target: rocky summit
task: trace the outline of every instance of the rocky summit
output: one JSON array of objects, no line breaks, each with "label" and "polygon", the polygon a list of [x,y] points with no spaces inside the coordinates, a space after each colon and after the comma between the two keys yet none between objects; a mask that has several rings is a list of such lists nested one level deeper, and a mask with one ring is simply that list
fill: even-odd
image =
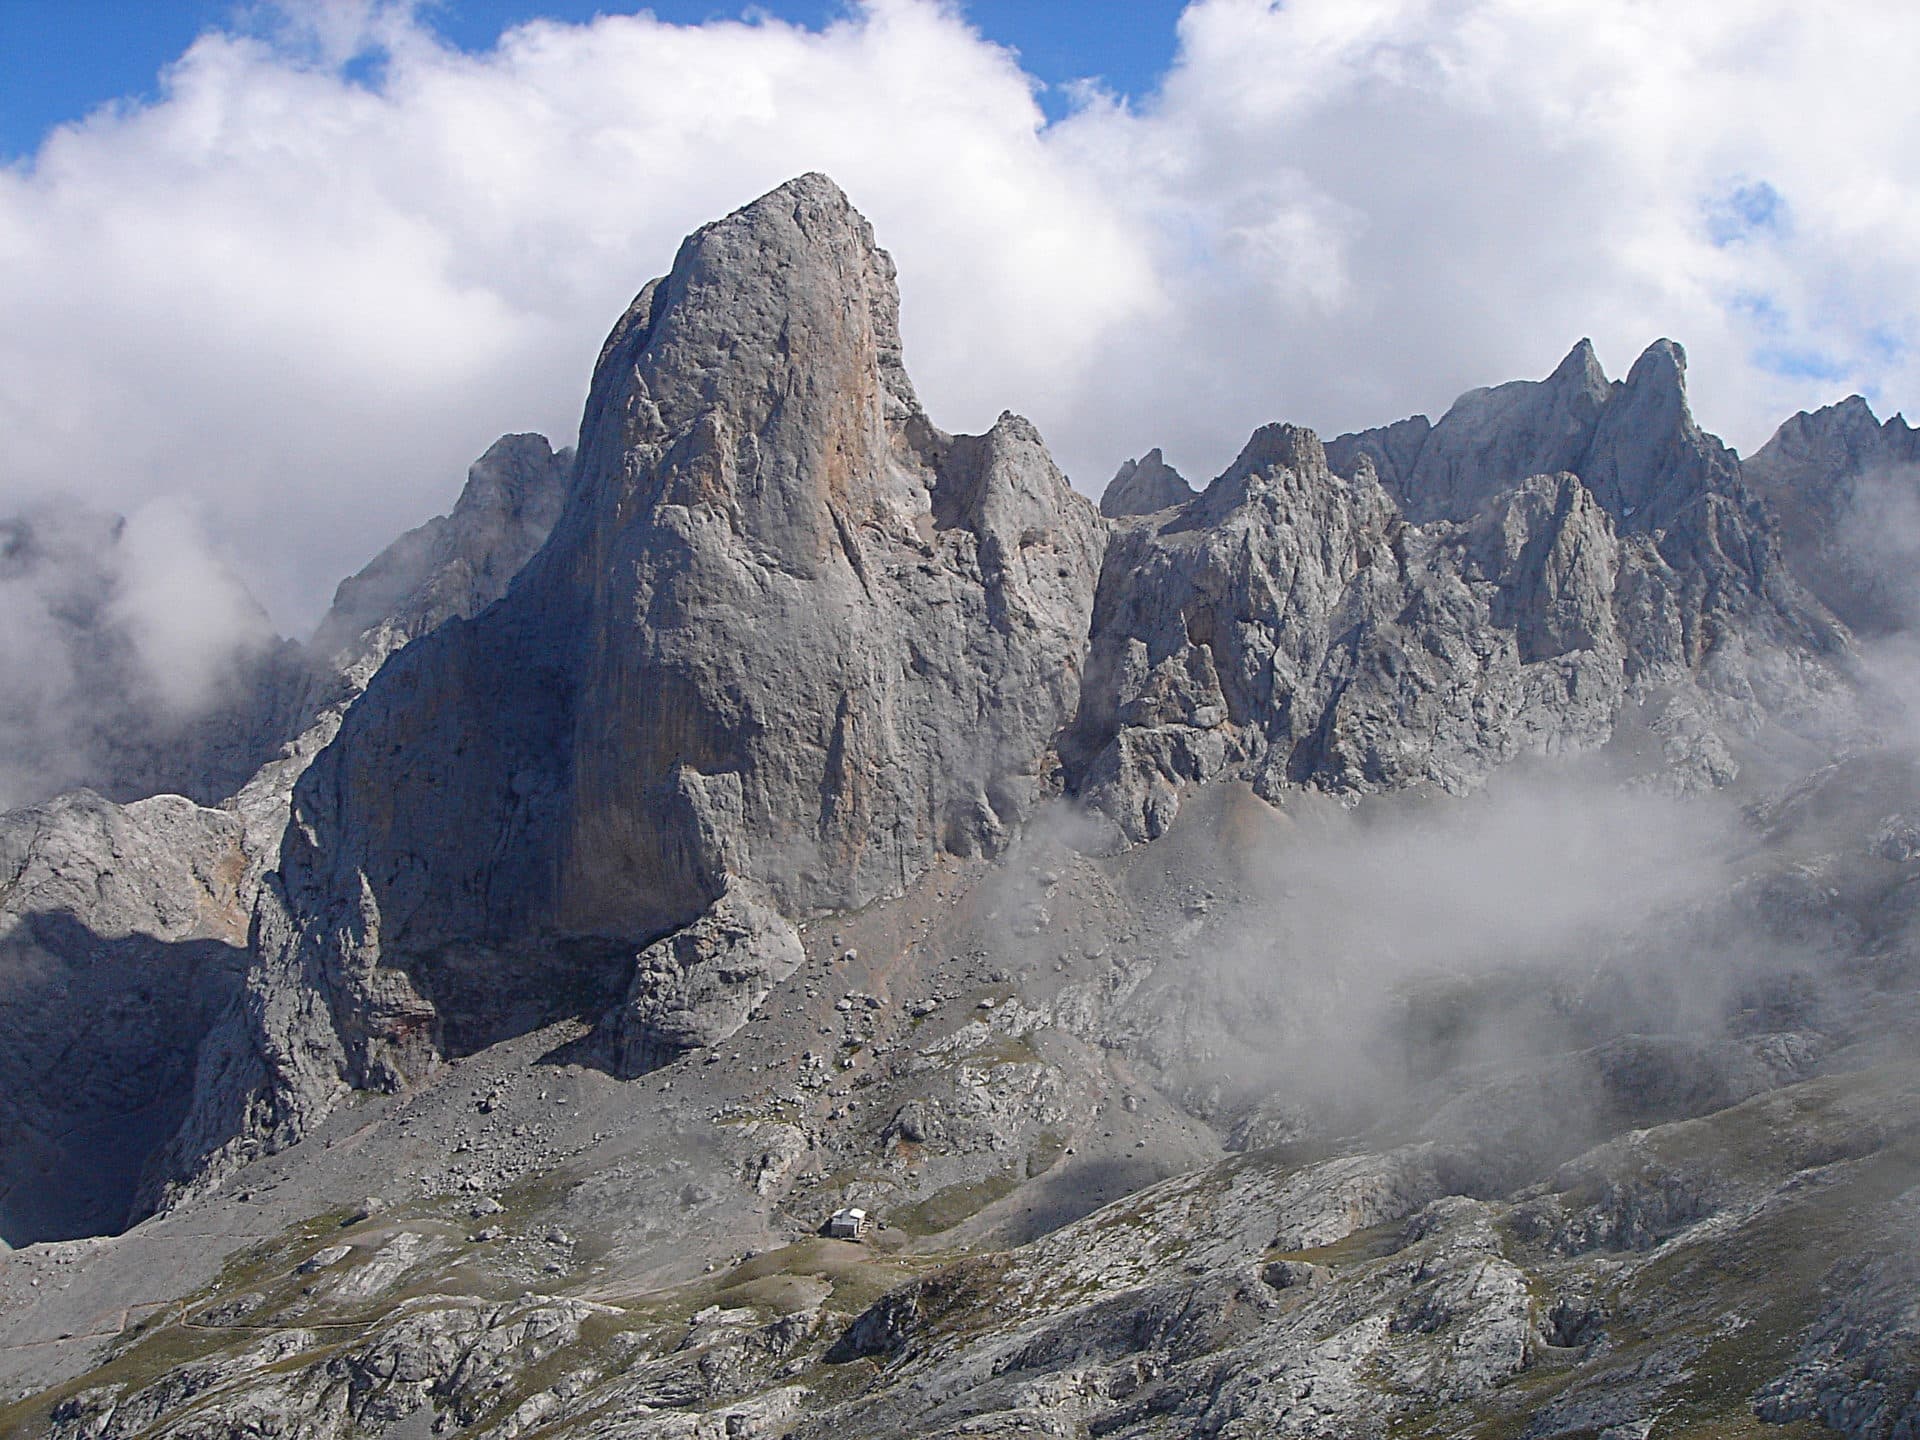
[{"label": "rocky summit", "polygon": [[[939,430],[906,377],[892,262],[834,183],[809,174],[696,232],[615,323],[596,364],[576,447],[507,435],[476,462],[456,503],[349,578],[309,643],[257,641],[195,717],[94,707],[119,738],[6,772],[28,803],[0,820],[0,1429],[46,1440],[650,1437],[1908,1436],[1920,1429],[1920,756],[1906,703],[1920,445],[1857,398],[1795,419],[1744,462],[1692,419],[1680,346],[1660,339],[1615,381],[1583,340],[1547,378],[1469,392],[1447,412],[1331,439],[1275,422],[1198,491],[1155,449],[1122,465],[1097,507],[1070,487],[1032,424],[1008,412],[981,436]],[[116,672],[110,569],[47,558],[108,553],[115,521],[42,512],[10,522],[0,566],[77,586],[50,643]]]}]

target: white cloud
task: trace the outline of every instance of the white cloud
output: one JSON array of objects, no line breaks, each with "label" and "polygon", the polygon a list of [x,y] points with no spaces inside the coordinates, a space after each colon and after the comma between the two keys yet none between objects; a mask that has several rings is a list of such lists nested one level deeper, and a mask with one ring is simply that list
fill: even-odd
[{"label": "white cloud", "polygon": [[229,655],[261,648],[268,640],[266,619],[232,570],[228,558],[212,552],[206,541],[204,520],[181,501],[165,498],[143,504],[129,516],[114,545],[114,583],[104,608],[106,624],[127,636],[145,693],[161,716],[186,717],[201,711],[226,677],[222,663]]},{"label": "white cloud", "polygon": [[205,524],[185,502],[163,499],[144,503],[124,519],[68,503],[32,504],[16,516],[0,517],[0,810],[84,783],[122,795],[167,773],[182,783],[196,782],[194,756],[221,765],[229,758],[202,751],[191,722],[234,693],[245,672],[236,665],[269,654],[275,641],[267,620],[231,568],[231,558],[208,547]]},{"label": "white cloud", "polygon": [[[1915,392],[1920,233],[1916,121],[1902,97],[1920,80],[1919,13],[1897,3],[1852,6],[1847,25],[1827,24],[1790,1],[1672,6],[1497,0],[1300,0],[1280,8],[1253,0],[1207,0],[1185,13],[1182,56],[1159,97],[1138,114],[1087,111],[1048,136],[1175,239],[1155,257],[1181,323],[1151,348],[1178,357],[1187,378],[1159,402],[1153,375],[1109,375],[1127,410],[1158,420],[1171,457],[1207,475],[1250,422],[1283,414],[1332,431],[1441,407],[1466,386],[1545,373],[1577,336],[1590,333],[1617,374],[1659,334],[1689,345],[1694,398],[1705,422],[1752,449],[1786,413],[1865,389],[1890,409]],[[1736,191],[1767,184],[1790,223],[1751,228],[1731,243],[1714,223]],[[1264,218],[1298,258],[1291,269],[1234,240]]]},{"label": "white cloud", "polygon": [[[1462,388],[1546,370],[1584,333],[1618,372],[1662,333],[1687,343],[1703,420],[1749,449],[1786,413],[1862,388],[1887,412],[1914,395],[1920,367],[1920,121],[1912,111],[1920,17],[1904,0],[1859,0],[1841,23],[1792,0],[1653,5],[1634,0],[1198,0],[1181,21],[1181,53],[1160,94],[1134,107],[1092,94],[1069,120],[1047,127],[1017,62],[929,0],[878,0],[818,34],[771,21],[678,28],[642,16],[526,26],[480,57],[445,50],[400,7],[363,1],[293,10],[307,31],[203,37],[171,70],[157,104],[103,110],[0,179],[0,508],[57,489],[121,510],[190,501],[286,627],[310,622],[334,582],[404,527],[448,503],[466,463],[501,431],[533,428],[570,442],[589,365],[607,325],[688,230],[807,168],[839,178],[900,262],[910,368],[937,422],[979,429],[1005,405],[1033,415],[1081,487],[1096,491],[1120,459],[1159,443],[1196,480],[1220,467],[1256,422],[1289,417],[1332,431],[1442,407]],[[372,87],[346,78],[370,38],[387,47]],[[1759,185],[1778,201],[1762,224],[1750,221]]]}]

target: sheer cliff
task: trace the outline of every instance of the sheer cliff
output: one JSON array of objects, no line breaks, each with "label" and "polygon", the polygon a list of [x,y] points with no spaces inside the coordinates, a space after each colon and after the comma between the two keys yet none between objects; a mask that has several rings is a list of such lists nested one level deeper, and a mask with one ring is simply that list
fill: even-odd
[{"label": "sheer cliff", "polygon": [[1068,488],[1030,424],[1008,414],[985,436],[946,436],[924,416],[902,366],[892,265],[836,186],[808,175],[695,234],[613,328],[596,365],[572,478],[548,539],[491,609],[438,628],[385,665],[305,774],[256,922],[253,1025],[192,1118],[181,1154],[297,1138],[352,1088],[405,1088],[443,1061],[573,1015],[592,1022],[629,1071],[738,1028],[794,962],[793,923],[899,895],[941,857],[994,856],[1044,798],[1075,797],[1123,844],[1163,834],[1191,785],[1239,778],[1270,802],[1297,788],[1351,795],[1416,788],[1468,792],[1515,758],[1602,752],[1645,782],[1680,789],[1722,786],[1778,736],[1817,746],[1850,724],[1847,630],[1785,570],[1772,518],[1687,410],[1679,347],[1656,343],[1622,382],[1608,382],[1584,342],[1547,380],[1472,393],[1428,432],[1416,421],[1334,443],[1341,474],[1311,431],[1271,425],[1198,497],[1156,454],[1118,474],[1107,520]]},{"label": "sheer cliff", "polygon": [[260,924],[266,989],[324,998],[317,1032],[261,1036],[290,1117],[315,1112],[339,1083],[398,1085],[433,1062],[566,1014],[604,1009],[630,985],[637,950],[738,888],[764,893],[773,911],[793,918],[896,894],[938,855],[995,852],[1050,784],[1048,744],[1074,705],[1102,534],[1092,506],[1072,493],[1028,424],[1008,414],[986,436],[948,437],[925,420],[901,367],[892,265],[831,181],[806,176],[688,239],[668,277],[647,286],[607,339],[589,394],[574,484],[550,539],[496,607],[417,641],[383,670],[298,786],[278,880]]},{"label": "sheer cliff", "polygon": [[[1899,638],[1900,550],[1842,536],[1912,459],[1911,431],[1852,402],[1794,420],[1747,465],[1693,420],[1679,346],[1657,341],[1616,381],[1584,341],[1546,378],[1467,393],[1448,412],[1332,439],[1271,423],[1198,492],[1155,450],[1121,467],[1097,508],[1069,487],[1032,424],[1008,412],[983,436],[942,432],[906,377],[892,262],[837,186],[808,174],[693,234],[605,337],[574,450],[507,435],[474,465],[459,502],[346,580],[311,647],[290,741],[215,805],[74,793],[0,817],[0,1239],[0,1428],[54,1440],[463,1434],[520,1437],[1561,1435],[1903,1433],[1920,1420],[1911,1313],[1920,948],[1920,767],[1854,637]],[[817,1234],[848,1205],[884,1222],[858,1244]]]}]

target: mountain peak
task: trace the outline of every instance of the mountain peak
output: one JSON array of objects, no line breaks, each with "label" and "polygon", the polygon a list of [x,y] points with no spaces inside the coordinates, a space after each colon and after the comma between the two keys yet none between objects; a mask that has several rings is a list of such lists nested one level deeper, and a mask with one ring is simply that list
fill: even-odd
[{"label": "mountain peak", "polygon": [[[1675,1406],[1711,1425],[1834,1413],[1908,1431],[1912,1204],[1880,1178],[1908,1175],[1920,1066],[1902,1066],[1920,986],[1899,942],[1912,926],[1920,757],[1861,753],[1869,704],[1843,630],[1808,600],[1732,455],[1687,415],[1682,351],[1663,340],[1613,383],[1584,339],[1546,377],[1470,391],[1436,427],[1419,417],[1323,446],[1310,429],[1264,425],[1199,500],[1157,449],[1120,469],[1097,517],[1015,413],[975,437],[934,430],[899,372],[892,267],[838,186],[806,174],[695,234],[613,328],[573,466],[535,435],[505,437],[476,464],[459,502],[343,585],[340,613],[378,669],[303,706],[303,730],[220,810],[165,795],[121,807],[86,793],[0,818],[0,1364],[16,1433],[257,1433],[270,1415],[341,1440],[451,1425],[548,1435],[1157,1433],[1226,1416],[1246,1433],[1543,1428],[1624,1433]],[[1785,498],[1860,496],[1876,534],[1825,574],[1904,590],[1912,565],[1878,543],[1911,498],[1858,467],[1910,432],[1852,400],[1786,427],[1810,442]],[[1782,1219],[1847,1241],[1796,1279],[1833,1303],[1787,1316],[1737,1385],[1698,1384],[1699,1316],[1766,1309]],[[0,578],[18,598],[61,539],[35,518],[0,525]],[[24,1244],[106,1232],[165,1203],[178,1217],[98,1246]],[[1805,1165],[1840,1152],[1867,1185],[1807,1187]],[[125,544],[116,521],[76,518],[81,553]],[[412,1092],[340,1113],[352,1089]]]},{"label": "mountain peak", "polygon": [[[1376,469],[1411,520],[1468,519],[1489,499],[1533,475],[1577,470],[1609,401],[1611,388],[1590,341],[1582,338],[1544,380],[1511,382],[1464,393],[1428,434],[1416,431],[1420,446],[1413,460]],[[1336,452],[1343,455],[1353,446],[1339,445]]]},{"label": "mountain peak", "polygon": [[1783,422],[1767,443],[1741,464],[1746,482],[1768,503],[1779,521],[1783,547],[1791,565],[1807,585],[1858,634],[1879,635],[1911,625],[1914,618],[1906,585],[1888,579],[1888,507],[1910,505],[1911,482],[1901,478],[1920,461],[1920,435],[1897,415],[1881,423],[1864,397],[1855,394],[1835,404],[1796,414]]},{"label": "mountain peak", "polygon": [[1261,426],[1254,431],[1233,463],[1214,484],[1229,483],[1275,466],[1295,471],[1327,469],[1325,449],[1315,432],[1308,428],[1284,422],[1276,422]]},{"label": "mountain peak", "polygon": [[1100,513],[1110,518],[1149,514],[1186,503],[1196,495],[1191,486],[1177,470],[1165,463],[1161,450],[1156,446],[1139,459],[1129,459],[1121,465],[1099,500]]},{"label": "mountain peak", "polygon": [[[466,625],[439,628],[378,674],[295,792],[305,827],[280,870],[306,924],[329,926],[336,906],[363,899],[380,918],[378,948],[330,954],[333,987],[373,1018],[318,1046],[353,1083],[398,1084],[440,1056],[492,1042],[579,986],[620,988],[636,951],[733,897],[700,935],[723,949],[743,913],[792,917],[859,906],[905,888],[942,854],[991,854],[1043,796],[1045,747],[1071,713],[1103,539],[1093,508],[1071,492],[1030,424],[1008,414],[984,437],[942,436],[923,421],[900,365],[894,269],[864,220],[829,179],[804,175],[692,235],[614,327],[592,382],[573,479],[548,541],[501,600]],[[769,975],[793,947],[720,964],[728,976]],[[513,979],[505,986],[448,984],[447,967]],[[559,954],[534,937],[551,933],[585,947]]]},{"label": "mountain peak", "polygon": [[[807,571],[837,551],[849,517],[878,501],[877,488],[891,483],[894,429],[921,412],[902,362],[895,269],[865,220],[829,178],[811,173],[794,179],[685,239],[667,276],[646,286],[610,334],[595,373],[581,429],[581,474],[611,480],[634,472],[652,477],[646,497],[607,493],[595,502],[609,508],[604,534],[663,503],[725,513],[731,525]],[[759,437],[749,450],[737,443],[745,436]]]},{"label": "mountain peak", "polygon": [[1644,350],[1629,372],[1625,383],[1631,389],[1646,389],[1669,390],[1677,394],[1684,406],[1685,400],[1686,355],[1683,347],[1672,339],[1663,338],[1655,341]]},{"label": "mountain peak", "polygon": [[842,188],[822,171],[809,171],[793,177],[742,208],[743,212],[762,206],[809,202],[814,203],[837,204],[850,213],[856,213]]},{"label": "mountain peak", "polygon": [[1586,388],[1597,386],[1603,389],[1607,383],[1607,377],[1590,338],[1582,337],[1572,348],[1548,378],[1547,384],[1558,387],[1576,385]]},{"label": "mountain peak", "polygon": [[367,677],[395,650],[453,617],[475,615],[493,601],[544,542],[565,503],[573,458],[571,450],[554,451],[543,435],[510,433],[497,439],[469,469],[466,482],[450,512],[404,533],[355,575],[342,581],[310,644],[316,653]]}]

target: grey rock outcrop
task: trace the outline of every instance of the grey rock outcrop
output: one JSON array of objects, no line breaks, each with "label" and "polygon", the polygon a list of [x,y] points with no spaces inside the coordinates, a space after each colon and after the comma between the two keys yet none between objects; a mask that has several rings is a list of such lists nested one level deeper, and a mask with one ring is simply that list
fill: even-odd
[{"label": "grey rock outcrop", "polygon": [[[737,880],[759,888],[779,912],[795,917],[895,893],[940,854],[993,852],[1052,784],[1049,742],[1074,708],[1103,533],[1094,508],[1071,492],[1028,422],[1006,414],[986,436],[948,437],[926,421],[901,367],[892,265],[836,186],[809,175],[689,238],[668,277],[647,286],[607,340],[587,403],[577,477],[552,537],[497,606],[417,640],[385,666],[299,783],[278,881],[261,904],[256,1047],[267,1060],[272,1132],[296,1134],[341,1083],[395,1085],[436,1061],[566,1013],[594,1014],[620,999],[635,947],[694,921]],[[229,1118],[259,1130],[259,1104],[228,1095]]]},{"label": "grey rock outcrop", "polygon": [[[135,1435],[198,1436],[273,1433],[294,1440],[325,1440],[384,1431],[439,1410],[469,1422],[495,1406],[497,1393],[527,1368],[578,1340],[584,1323],[617,1312],[582,1301],[540,1302],[530,1295],[506,1304],[449,1303],[444,1297],[427,1297],[383,1329],[379,1344],[323,1367],[283,1368],[324,1331],[291,1326],[260,1337],[237,1354],[180,1371],[146,1386],[113,1384],[91,1388],[64,1402],[54,1419],[56,1435],[91,1440],[131,1440]],[[491,1429],[504,1440],[537,1422],[540,1413],[532,1408],[521,1425]],[[198,1402],[181,1425],[168,1420]]]},{"label": "grey rock outcrop", "polygon": [[1814,412],[1801,412],[1783,423],[1766,445],[1743,463],[1745,477],[1779,517],[1783,550],[1795,573],[1848,625],[1865,636],[1908,628],[1920,615],[1920,597],[1911,581],[1920,533],[1920,432],[1898,415],[1880,423],[1865,400],[1857,395]]},{"label": "grey rock outcrop", "polygon": [[0,1235],[11,1244],[112,1232],[145,1214],[143,1172],[183,1118],[192,1097],[202,1040],[238,1006],[246,960],[241,825],[233,816],[165,795],[121,806],[82,790],[0,817],[0,1157]]},{"label": "grey rock outcrop", "polygon": [[1716,494],[1750,505],[1734,454],[1695,424],[1685,399],[1685,352],[1669,339],[1649,345],[1623,381],[1609,381],[1590,342],[1583,339],[1544,381],[1516,381],[1463,394],[1436,425],[1419,416],[1385,427],[1342,436],[1326,445],[1332,469],[1351,477],[1363,456],[1409,522],[1468,521],[1492,499],[1532,476],[1568,472],[1581,476],[1623,532],[1660,532]]},{"label": "grey rock outcrop", "polygon": [[1351,476],[1364,455],[1408,520],[1467,522],[1493,498],[1534,474],[1566,472],[1578,475],[1623,535],[1647,535],[1676,574],[1687,601],[1680,612],[1690,663],[1698,663],[1721,642],[1729,626],[1758,631],[1757,641],[1832,655],[1846,642],[1819,601],[1804,592],[1783,560],[1774,520],[1746,482],[1735,454],[1694,422],[1685,394],[1685,352],[1671,340],[1659,340],[1641,355],[1624,381],[1608,382],[1589,343],[1582,340],[1546,381],[1512,383],[1465,395],[1429,433],[1420,419],[1340,438],[1328,447],[1336,471]]},{"label": "grey rock outcrop", "polygon": [[[787,949],[775,925],[750,938],[718,900],[732,892],[792,920],[898,893],[939,854],[994,854],[1038,799],[1064,786],[1137,842],[1164,832],[1187,785],[1239,774],[1270,800],[1300,785],[1347,794],[1420,786],[1466,791],[1516,756],[1601,750],[1630,715],[1662,784],[1710,787],[1733,778],[1741,738],[1768,723],[1821,724],[1841,693],[1846,634],[1785,572],[1766,511],[1687,411],[1679,347],[1653,345],[1624,382],[1608,382],[1584,342],[1548,379],[1469,394],[1436,427],[1417,420],[1336,442],[1340,474],[1310,431],[1268,425],[1198,498],[1154,453],[1116,478],[1107,525],[1068,490],[1030,425],[1009,414],[984,437],[948,437],[927,422],[901,366],[892,265],[831,181],[805,176],[694,236],[616,325],[595,368],[575,476],[551,535],[498,605],[441,626],[387,663],[299,783],[280,867],[259,905],[251,1026],[222,1094],[183,1131],[212,1148],[299,1135],[349,1086],[401,1087],[439,1061],[565,1016],[621,1015],[612,1033],[626,1071],[727,1033],[757,1004]],[[510,476],[489,491],[481,533],[533,544],[559,463],[520,441],[489,459]],[[422,539],[372,570],[362,589],[390,600]],[[462,586],[476,573],[448,527],[430,542]],[[446,590],[412,589],[423,614]]]},{"label": "grey rock outcrop", "polygon": [[1143,457],[1124,462],[1108,485],[1099,502],[1100,513],[1110,519],[1131,515],[1144,515],[1185,504],[1196,494],[1178,471],[1165,463],[1161,451],[1155,447]]},{"label": "grey rock outcrop", "polygon": [[453,509],[405,533],[337,589],[333,604],[313,635],[312,649],[355,677],[361,687],[382,662],[404,644],[455,618],[470,618],[505,593],[509,583],[545,541],[564,504],[572,463],[572,450],[554,451],[543,435],[513,433],[499,438],[469,469],[467,480]]},{"label": "grey rock outcrop", "polygon": [[1743,479],[1736,456],[1694,422],[1685,394],[1685,354],[1677,344],[1662,339],[1647,348],[1624,381],[1607,382],[1589,343],[1582,341],[1545,382],[1520,382],[1468,394],[1416,446],[1404,435],[1399,459],[1384,463],[1386,430],[1344,437],[1329,448],[1347,467],[1363,452],[1375,460],[1381,478],[1411,520],[1468,519],[1486,499],[1531,474],[1565,471],[1579,475],[1623,534],[1647,534],[1694,595],[1701,624],[1688,617],[1688,645],[1697,654],[1712,645],[1720,618],[1752,622],[1771,610],[1769,643],[1791,630],[1794,643],[1826,652],[1836,645],[1829,618],[1798,589],[1782,560],[1772,520]]},{"label": "grey rock outcrop", "polygon": [[1391,492],[1403,489],[1405,478],[1411,474],[1434,427],[1426,415],[1415,415],[1384,426],[1339,436],[1325,442],[1325,451],[1330,468],[1341,476],[1352,477],[1364,457],[1379,481]]},{"label": "grey rock outcrop", "polygon": [[610,1038],[616,1050],[615,1069],[623,1075],[637,1075],[669,1061],[686,1050],[710,1046],[737,1032],[778,982],[804,962],[805,953],[797,932],[769,905],[748,895],[744,885],[736,885],[712,904],[698,920],[646,948],[637,957],[625,1004],[613,1019]]},{"label": "grey rock outcrop", "polygon": [[1732,743],[1775,721],[1804,729],[1846,725],[1848,634],[1789,574],[1766,510],[1742,485],[1733,455],[1694,424],[1685,403],[1679,347],[1661,341],[1644,355],[1627,381],[1609,386],[1584,342],[1548,380],[1470,393],[1430,432],[1420,419],[1335,442],[1336,469],[1311,431],[1265,426],[1199,500],[1151,520],[1122,523],[1103,570],[1080,714],[1060,749],[1070,785],[1136,841],[1164,832],[1184,784],[1244,772],[1269,799],[1295,784],[1350,793],[1423,785],[1466,790],[1514,756],[1595,750],[1610,741],[1626,705],[1645,706],[1671,784],[1723,784],[1737,769]]},{"label": "grey rock outcrop", "polygon": [[1462,395],[1436,426],[1428,427],[1424,416],[1338,439],[1327,447],[1332,466],[1349,475],[1361,454],[1371,460],[1377,477],[1411,523],[1469,519],[1494,497],[1534,475],[1577,472],[1592,443],[1612,390],[1589,341],[1581,340],[1545,381],[1513,381]]}]

